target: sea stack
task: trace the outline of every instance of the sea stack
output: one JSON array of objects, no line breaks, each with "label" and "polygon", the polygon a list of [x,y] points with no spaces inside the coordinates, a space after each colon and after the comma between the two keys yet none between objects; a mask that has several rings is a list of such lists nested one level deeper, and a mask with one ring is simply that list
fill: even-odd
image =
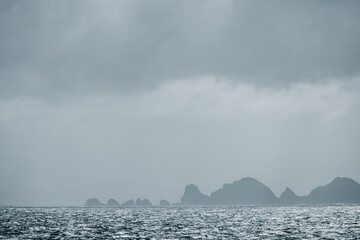
[{"label": "sea stack", "polygon": [[105,205],[105,204],[101,202],[96,198],[91,198],[87,200],[84,205],[86,207],[104,207]]},{"label": "sea stack", "polygon": [[149,207],[153,206],[151,202],[147,199],[142,200],[138,198],[136,201],[135,206],[144,207]]},{"label": "sea stack", "polygon": [[166,200],[162,200],[159,202],[159,206],[162,207],[170,207],[170,202]]},{"label": "sea stack", "polygon": [[120,207],[120,206],[119,202],[114,199],[109,199],[107,202],[107,206],[110,207]]},{"label": "sea stack", "polygon": [[289,187],[286,187],[285,191],[281,194],[280,199],[280,203],[285,205],[289,205],[298,204],[302,202],[302,197],[297,196]]},{"label": "sea stack", "polygon": [[134,207],[135,205],[135,203],[133,199],[131,199],[127,201],[122,204],[121,203],[121,207]]},{"label": "sea stack", "polygon": [[201,193],[196,185],[192,184],[185,186],[185,189],[183,197],[181,199],[181,205],[206,205],[210,204],[210,200],[209,196],[206,195]]}]

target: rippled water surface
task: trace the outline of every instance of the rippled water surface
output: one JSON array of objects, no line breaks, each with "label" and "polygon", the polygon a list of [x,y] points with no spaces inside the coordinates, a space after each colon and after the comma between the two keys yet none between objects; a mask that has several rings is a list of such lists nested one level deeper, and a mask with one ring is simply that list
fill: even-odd
[{"label": "rippled water surface", "polygon": [[120,208],[116,209],[100,208],[0,208],[0,239],[143,239],[177,239],[181,238],[198,239],[320,239],[360,239],[360,206],[324,206],[320,207],[205,207],[183,208]]}]

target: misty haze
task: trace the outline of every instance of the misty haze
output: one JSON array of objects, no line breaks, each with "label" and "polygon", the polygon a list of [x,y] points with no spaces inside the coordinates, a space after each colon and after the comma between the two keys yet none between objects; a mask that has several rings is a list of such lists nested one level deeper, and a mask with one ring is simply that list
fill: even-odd
[{"label": "misty haze", "polygon": [[[360,188],[360,1],[256,1],[121,0],[68,0],[1,0],[0,8],[0,238],[54,238],[58,237],[133,238],[248,238],[261,236],[274,239],[291,236],[299,238],[356,238],[360,236],[359,216]],[[100,225],[108,228],[102,232],[90,231],[88,236],[75,235],[84,225],[69,225],[76,218],[78,222],[104,220]],[[247,226],[260,220],[267,229],[249,232]],[[289,220],[302,219],[292,225],[299,227],[287,232]],[[58,219],[46,226],[39,225],[42,219]],[[321,219],[329,219],[329,224],[311,228],[315,222],[326,224]],[[26,230],[13,229],[15,222]],[[330,224],[335,228],[319,233],[317,229],[329,229]],[[276,215],[278,224],[269,220]],[[26,220],[35,213],[37,218]]]}]

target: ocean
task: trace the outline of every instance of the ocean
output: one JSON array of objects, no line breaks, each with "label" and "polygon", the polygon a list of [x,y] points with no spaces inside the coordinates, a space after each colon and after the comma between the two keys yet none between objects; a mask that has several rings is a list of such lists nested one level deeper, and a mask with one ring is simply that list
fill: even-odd
[{"label": "ocean", "polygon": [[284,207],[260,207],[230,206],[228,207],[194,207],[148,208],[10,208],[0,208],[0,239],[360,239],[360,206],[306,206]]}]

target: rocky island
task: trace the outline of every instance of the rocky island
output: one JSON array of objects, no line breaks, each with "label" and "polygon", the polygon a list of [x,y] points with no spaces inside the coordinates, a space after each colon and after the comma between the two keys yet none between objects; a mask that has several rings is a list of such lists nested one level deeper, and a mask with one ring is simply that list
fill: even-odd
[{"label": "rocky island", "polygon": [[311,191],[309,195],[305,196],[297,196],[291,189],[287,187],[280,197],[281,198],[276,197],[269,187],[253,178],[247,177],[229,184],[224,184],[222,188],[215,191],[209,196],[202,194],[196,185],[192,184],[185,187],[184,195],[181,200],[181,205],[284,205],[307,204],[324,204],[349,203],[360,204],[360,184],[350,178],[343,177],[343,178],[338,177],[328,184],[327,185],[318,187]]},{"label": "rocky island", "polygon": [[[203,194],[196,185],[190,184],[186,186],[180,203],[175,206],[204,205],[286,205],[309,204],[332,204],[343,203],[360,204],[360,184],[350,178],[342,177],[337,177],[327,185],[318,187],[312,190],[308,196],[298,196],[287,186],[285,190],[278,198],[271,189],[264,184],[253,178],[247,177],[231,183],[227,183],[221,188],[211,193],[210,196]],[[131,199],[120,205],[115,199],[109,199],[106,205],[95,198],[91,198],[86,201],[85,206],[90,207],[151,207],[154,205],[147,199],[138,199],[135,201]],[[162,199],[159,204],[160,207],[167,207],[171,206],[170,202]]]},{"label": "rocky island", "polygon": [[114,199],[109,199],[107,202],[107,207],[120,207],[120,206],[119,202]]},{"label": "rocky island", "polygon": [[85,203],[84,206],[89,207],[105,207],[105,204],[101,202],[96,198],[92,198],[88,199]]}]

